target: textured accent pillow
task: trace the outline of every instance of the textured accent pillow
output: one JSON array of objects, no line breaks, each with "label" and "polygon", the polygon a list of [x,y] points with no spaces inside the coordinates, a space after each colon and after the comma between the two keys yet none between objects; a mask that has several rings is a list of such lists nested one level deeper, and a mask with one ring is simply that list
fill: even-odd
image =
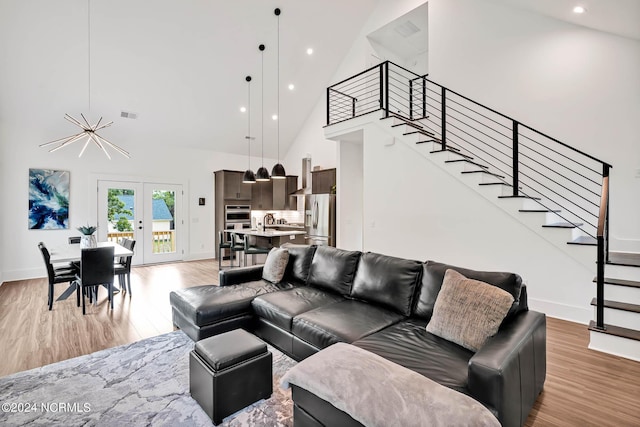
[{"label": "textured accent pillow", "polygon": [[452,269],[448,269],[445,274],[442,287],[436,299],[432,317],[426,328],[428,332],[458,344],[474,352],[479,350],[484,344],[488,338],[496,334],[503,320],[507,314],[514,300],[511,294],[495,286],[474,279],[470,279]]},{"label": "textured accent pillow", "polygon": [[289,259],[289,253],[287,249],[274,247],[268,254],[264,265],[262,278],[272,283],[279,283],[283,278]]}]

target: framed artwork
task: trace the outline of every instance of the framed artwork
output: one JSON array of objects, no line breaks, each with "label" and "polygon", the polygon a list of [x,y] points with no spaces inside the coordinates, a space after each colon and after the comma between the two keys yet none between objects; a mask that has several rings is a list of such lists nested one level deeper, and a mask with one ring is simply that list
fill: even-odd
[{"label": "framed artwork", "polygon": [[69,229],[69,194],[70,175],[68,171],[62,171],[43,169],[29,169],[29,211],[28,215],[29,229]]}]

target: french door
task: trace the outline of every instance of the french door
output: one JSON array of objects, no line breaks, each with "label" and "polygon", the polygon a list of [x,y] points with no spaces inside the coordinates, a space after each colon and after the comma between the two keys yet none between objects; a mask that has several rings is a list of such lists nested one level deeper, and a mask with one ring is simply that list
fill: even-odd
[{"label": "french door", "polygon": [[136,265],[182,260],[183,255],[182,244],[182,186],[177,184],[98,180],[98,240],[103,241],[117,241],[122,238],[128,238],[136,240],[132,263]]}]

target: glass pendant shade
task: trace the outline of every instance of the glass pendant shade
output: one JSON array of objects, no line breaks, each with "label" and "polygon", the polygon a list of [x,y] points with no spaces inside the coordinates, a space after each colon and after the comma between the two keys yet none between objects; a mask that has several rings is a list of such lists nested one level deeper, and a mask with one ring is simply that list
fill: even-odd
[{"label": "glass pendant shade", "polygon": [[256,177],[253,171],[249,169],[244,172],[244,173],[242,182],[245,183],[252,184],[256,182]]},{"label": "glass pendant shade", "polygon": [[259,181],[269,181],[270,179],[269,173],[267,169],[264,167],[260,167],[257,171],[256,176],[256,180]]},{"label": "glass pendant shade", "polygon": [[272,179],[282,179],[286,178],[286,173],[284,167],[281,163],[277,163],[273,168],[271,174]]}]

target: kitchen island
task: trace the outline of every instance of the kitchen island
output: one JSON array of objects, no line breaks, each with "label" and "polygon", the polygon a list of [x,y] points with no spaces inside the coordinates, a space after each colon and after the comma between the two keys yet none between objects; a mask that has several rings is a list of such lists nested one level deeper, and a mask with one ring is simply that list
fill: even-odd
[{"label": "kitchen island", "polygon": [[255,238],[255,245],[261,247],[275,247],[280,246],[285,243],[305,244],[305,239],[304,237],[306,233],[304,229],[300,230],[276,230],[268,228],[266,230],[258,229],[249,229],[227,230],[227,232],[232,232],[237,234]]}]

